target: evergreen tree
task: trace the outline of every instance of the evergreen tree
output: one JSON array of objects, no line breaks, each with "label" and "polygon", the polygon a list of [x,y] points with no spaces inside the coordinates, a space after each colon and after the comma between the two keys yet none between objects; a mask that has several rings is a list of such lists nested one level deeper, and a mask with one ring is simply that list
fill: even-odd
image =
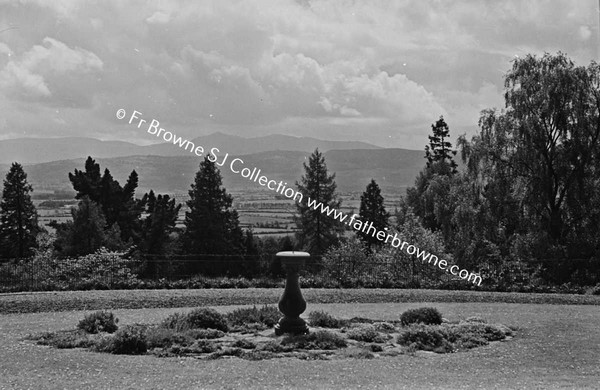
[{"label": "evergreen tree", "polygon": [[[367,186],[366,190],[361,196],[360,210],[359,212],[360,220],[364,223],[372,223],[372,226],[376,228],[376,231],[384,230],[388,225],[388,220],[390,215],[386,210],[384,206],[384,200],[379,187],[373,178]],[[357,234],[366,244],[369,249],[373,246],[381,243],[374,235],[366,231],[358,230]]]},{"label": "evergreen tree", "polygon": [[106,228],[110,227],[115,223],[119,225],[123,242],[139,243],[141,224],[140,218],[145,205],[142,201],[135,199],[134,194],[138,184],[138,176],[134,169],[131,173],[125,185],[121,186],[112,176],[109,170],[105,169],[104,174],[100,176],[100,166],[89,156],[85,163],[85,172],[75,169],[74,173],[69,173],[69,177],[74,189],[77,193],[76,198],[81,199],[86,196],[92,201],[99,205],[106,220]]},{"label": "evergreen tree", "polygon": [[425,157],[427,161],[425,168],[420,172],[415,182],[415,186],[407,189],[406,204],[422,221],[425,227],[431,230],[436,231],[447,225],[451,215],[446,208],[447,198],[449,194],[450,185],[457,171],[457,165],[453,159],[457,152],[452,149],[452,144],[448,141],[449,135],[449,127],[441,116],[438,121],[432,125],[432,133],[429,137],[429,145],[425,147]]},{"label": "evergreen tree", "polygon": [[222,186],[221,174],[215,164],[206,157],[202,162],[189,192],[190,200],[186,202],[189,209],[185,216],[185,223],[186,229],[183,239],[185,251],[191,254],[243,254],[243,240],[242,231],[239,226],[238,214],[232,207],[232,198]]},{"label": "evergreen tree", "polygon": [[71,208],[72,220],[65,223],[57,223],[54,221],[49,225],[56,229],[56,233],[57,237],[54,244],[55,250],[63,256],[80,256],[93,253],[103,246],[110,250],[119,250],[125,247],[120,238],[120,229],[116,223],[106,229],[106,220],[99,205],[88,197],[84,195],[76,208]]},{"label": "evergreen tree", "polygon": [[148,194],[144,195],[143,201],[146,205],[146,210],[147,216],[142,223],[142,235],[141,248],[144,253],[148,254],[161,255],[167,252],[170,239],[170,234],[174,231],[178,213],[182,204],[175,204],[175,198],[171,199],[168,195],[160,195],[156,196],[152,189]]},{"label": "evergreen tree", "polygon": [[0,257],[11,258],[17,257],[20,258],[26,257],[32,254],[32,250],[36,245],[36,236],[39,230],[36,210],[31,200],[30,194],[33,190],[32,186],[27,182],[27,175],[24,171],[21,165],[15,162],[11,167],[5,178],[3,185],[2,199],[0,202]]},{"label": "evergreen tree", "polygon": [[432,133],[434,134],[429,136],[429,144],[425,148],[427,162],[426,167],[429,168],[433,168],[436,164],[440,165],[438,173],[447,174],[455,174],[457,171],[457,165],[453,158],[456,154],[456,150],[452,150],[452,144],[447,140],[449,137],[449,128],[442,116],[441,115],[436,123],[432,125]]},{"label": "evergreen tree", "polygon": [[309,164],[303,163],[305,173],[301,179],[300,183],[296,182],[298,189],[303,195],[303,200],[297,204],[299,216],[296,221],[299,228],[298,239],[300,246],[313,255],[322,255],[328,247],[338,242],[339,233],[344,229],[342,223],[336,219],[321,212],[321,208],[316,209],[308,206],[308,200],[315,201],[330,209],[339,209],[341,202],[336,193],[335,173],[329,176],[324,158],[317,148],[309,158]]}]

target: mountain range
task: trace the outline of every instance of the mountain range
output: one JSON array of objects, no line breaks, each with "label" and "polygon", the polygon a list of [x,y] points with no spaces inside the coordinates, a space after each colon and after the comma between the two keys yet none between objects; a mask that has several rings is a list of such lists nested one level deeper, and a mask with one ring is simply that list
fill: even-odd
[{"label": "mountain range", "polygon": [[[101,158],[107,158],[140,155],[169,156],[190,156],[191,152],[171,143],[161,143],[144,146],[122,141],[103,141],[93,138],[75,137],[65,138],[24,138],[0,140],[0,164],[8,164],[16,161],[22,164],[29,164],[55,161],[59,159],[74,159],[89,155]],[[279,134],[248,138],[220,133],[214,133],[209,135],[195,138],[190,141],[196,145],[201,145],[208,150],[213,147],[217,147],[224,153],[229,153],[233,155],[244,155],[279,150],[286,150],[312,152],[317,148],[322,152],[330,150],[367,149],[383,149],[380,147],[363,142],[349,141],[329,141],[306,137],[297,137]]]},{"label": "mountain range", "polygon": [[[335,172],[338,190],[342,192],[362,192],[371,179],[375,179],[385,193],[403,194],[406,187],[413,185],[415,178],[424,165],[423,151],[394,148],[382,148],[365,143],[348,141],[325,141],[312,138],[302,138],[280,135],[250,138],[215,133],[209,136],[196,138],[193,142],[197,145],[204,145],[206,152],[212,147],[219,147],[221,159],[227,152],[229,156],[227,164],[220,168],[224,186],[230,191],[261,190],[260,186],[229,170],[229,163],[237,156],[244,161],[244,167],[261,169],[261,174],[273,180],[285,182],[292,186],[303,174],[303,164],[316,147],[323,152],[329,172]],[[171,144],[142,146],[120,141],[104,141],[88,138],[51,138],[45,139],[20,139],[0,141],[0,175],[4,177],[9,166],[8,162],[16,160],[24,165],[29,181],[35,189],[70,189],[68,173],[83,168],[86,157],[90,154],[100,165],[102,170],[108,168],[113,176],[123,184],[130,172],[135,169],[139,176],[139,194],[151,189],[160,193],[180,193],[189,190],[202,158]]]}]

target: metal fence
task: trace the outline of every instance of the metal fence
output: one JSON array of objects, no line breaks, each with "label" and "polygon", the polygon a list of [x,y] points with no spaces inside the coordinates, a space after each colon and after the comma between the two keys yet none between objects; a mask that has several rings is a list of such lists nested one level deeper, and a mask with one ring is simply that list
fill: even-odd
[{"label": "metal fence", "polygon": [[[261,279],[264,286],[275,285],[280,282],[285,273],[274,255],[268,256],[203,255],[180,256],[147,256],[137,259],[124,259],[114,255],[108,256],[91,255],[76,259],[47,259],[43,261],[28,259],[12,260],[0,264],[0,292],[18,291],[51,290],[170,287],[247,287],[248,280]],[[311,256],[301,273],[305,281],[310,281],[317,286],[334,285],[345,287],[402,287],[469,288],[472,283],[445,272],[427,263],[390,261],[381,262],[354,262],[350,259],[342,259],[324,266],[321,257]],[[566,283],[584,286],[600,284],[600,261],[583,259],[566,261],[548,260],[526,263],[507,262],[494,265],[482,264],[480,269],[483,280],[482,287],[505,290],[512,286],[529,285],[560,285]],[[222,277],[239,280],[239,286],[235,280],[216,283],[211,281]]]}]

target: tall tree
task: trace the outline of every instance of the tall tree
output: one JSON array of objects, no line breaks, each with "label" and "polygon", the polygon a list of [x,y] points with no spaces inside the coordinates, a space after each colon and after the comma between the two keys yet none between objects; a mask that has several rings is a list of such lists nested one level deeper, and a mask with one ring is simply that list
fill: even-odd
[{"label": "tall tree", "polygon": [[26,257],[32,254],[32,250],[36,245],[36,236],[39,230],[36,210],[31,200],[30,194],[33,190],[32,186],[27,182],[27,175],[20,164],[15,162],[12,165],[4,180],[2,198],[0,202],[0,256],[7,258],[10,257]]},{"label": "tall tree", "polygon": [[323,213],[321,207],[316,208],[308,206],[308,201],[314,201],[319,204],[330,209],[339,209],[341,202],[336,193],[335,173],[329,175],[323,155],[316,149],[309,158],[308,164],[303,164],[305,172],[300,182],[296,182],[297,189],[303,194],[303,200],[296,205],[299,215],[296,221],[300,230],[298,236],[299,245],[314,255],[322,255],[328,247],[338,242],[339,235],[343,228],[340,221]]},{"label": "tall tree", "polygon": [[100,166],[89,156],[85,163],[85,172],[75,169],[74,173],[69,173],[69,177],[74,189],[77,193],[76,198],[81,199],[86,196],[101,207],[106,223],[107,228],[117,223],[120,229],[123,242],[139,243],[141,224],[140,218],[145,205],[142,201],[135,199],[135,190],[138,185],[138,176],[135,170],[131,172],[125,185],[121,186],[118,181],[114,179],[109,170],[105,169],[104,174],[100,176]]},{"label": "tall tree", "polygon": [[99,205],[87,196],[83,196],[79,202],[77,207],[71,208],[72,220],[64,223],[57,223],[54,221],[49,225],[56,229],[56,239],[54,243],[55,250],[62,256],[80,256],[93,253],[103,246],[110,250],[119,250],[125,247],[120,238],[120,230],[117,224],[115,223],[107,229],[104,215]]},{"label": "tall tree", "polygon": [[426,165],[415,181],[415,186],[407,189],[406,204],[422,221],[426,228],[436,231],[448,226],[448,222],[451,217],[451,210],[447,210],[447,198],[451,184],[457,171],[457,165],[453,158],[456,153],[452,148],[452,144],[448,141],[449,135],[449,127],[441,116],[438,121],[431,126],[433,135],[429,135],[429,144],[425,148]]},{"label": "tall tree", "polygon": [[190,199],[187,203],[189,210],[185,216],[185,223],[186,229],[183,239],[185,249],[188,253],[197,254],[243,254],[243,235],[239,225],[238,214],[232,207],[232,198],[222,186],[222,177],[216,165],[206,157],[200,164],[200,168],[195,177],[195,182],[191,185],[192,189],[189,191]]},{"label": "tall tree", "polygon": [[455,174],[457,171],[457,165],[453,158],[456,154],[456,151],[452,149],[452,144],[448,141],[449,137],[449,128],[444,119],[441,115],[437,122],[432,125],[432,135],[429,136],[429,144],[425,148],[427,162],[426,167],[431,169],[436,164],[440,165],[438,173],[447,174]]},{"label": "tall tree", "polygon": [[[388,226],[388,222],[390,215],[385,209],[383,196],[381,194],[381,190],[373,178],[367,186],[365,191],[361,196],[361,200],[359,213],[360,219],[363,223],[372,223],[372,226],[376,228],[376,231],[384,230]],[[366,231],[359,230],[357,233],[360,238],[365,242],[368,248],[381,243],[374,235]]]},{"label": "tall tree", "polygon": [[[540,241],[550,242],[558,251],[555,255],[561,257],[588,257],[598,253],[599,242],[597,232],[600,227],[600,209],[597,202],[600,197],[600,64],[593,63],[587,67],[577,66],[561,52],[555,55],[545,54],[542,58],[531,55],[515,60],[505,80],[506,110],[499,112],[492,110],[484,111],[480,120],[481,134],[467,144],[466,155],[470,173],[488,188],[492,185],[511,195],[524,217],[520,224],[529,225],[530,232],[539,231],[545,236],[538,235]],[[494,172],[503,172],[506,180],[500,182]]]},{"label": "tall tree", "polygon": [[148,254],[161,255],[167,252],[170,239],[169,237],[175,228],[176,221],[181,204],[176,205],[175,198],[171,199],[168,195],[160,195],[156,196],[152,189],[148,194],[144,195],[143,201],[146,205],[146,213],[148,214],[142,223],[142,237],[141,248],[144,253]]}]

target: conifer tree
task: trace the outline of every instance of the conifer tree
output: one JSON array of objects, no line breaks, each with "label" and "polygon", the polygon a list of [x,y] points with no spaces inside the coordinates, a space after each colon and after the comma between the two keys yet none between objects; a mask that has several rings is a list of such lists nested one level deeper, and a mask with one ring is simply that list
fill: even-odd
[{"label": "conifer tree", "polygon": [[298,238],[299,245],[313,255],[322,255],[329,246],[337,243],[342,227],[341,222],[333,217],[321,212],[321,208],[309,207],[308,200],[315,201],[330,209],[339,209],[341,202],[336,193],[335,173],[329,176],[323,155],[316,149],[309,158],[308,164],[303,164],[305,173],[302,177],[300,182],[295,182],[298,189],[303,195],[303,200],[296,205],[299,215],[296,220],[299,229]]},{"label": "conifer tree", "polygon": [[148,194],[144,195],[143,201],[146,205],[146,211],[148,215],[143,221],[141,249],[144,253],[158,255],[165,254],[169,243],[169,235],[175,228],[176,220],[182,204],[175,204],[175,198],[171,199],[169,195],[160,195],[156,196],[152,189]]},{"label": "conifer tree", "polygon": [[[388,225],[389,214],[384,207],[384,199],[378,186],[373,178],[367,186],[365,191],[361,196],[360,210],[359,212],[360,220],[364,223],[372,223],[372,226],[378,231],[383,231]],[[357,233],[360,238],[365,242],[368,248],[381,243],[373,234],[368,231],[359,230]]]},{"label": "conifer tree", "polygon": [[30,194],[33,190],[32,186],[27,182],[27,175],[20,164],[15,162],[11,167],[5,178],[3,185],[2,199],[0,202],[0,257],[11,258],[21,258],[26,257],[32,254],[32,250],[36,245],[36,236],[39,230],[36,210],[31,200]]},{"label": "conifer tree", "polygon": [[206,157],[200,164],[200,169],[196,174],[194,183],[190,186],[193,188],[189,191],[190,199],[187,203],[189,210],[185,216],[185,222],[186,230],[183,238],[184,250],[191,254],[243,254],[243,238],[242,231],[239,226],[238,214],[232,207],[233,199],[222,186],[222,177],[216,165]]},{"label": "conifer tree", "polygon": [[453,158],[456,154],[456,150],[452,150],[452,144],[447,140],[449,137],[449,128],[444,119],[441,115],[436,123],[432,125],[432,133],[434,134],[429,136],[429,144],[425,148],[427,162],[426,167],[431,169],[436,164],[440,165],[440,170],[446,174],[455,174],[457,171],[457,165]]}]

